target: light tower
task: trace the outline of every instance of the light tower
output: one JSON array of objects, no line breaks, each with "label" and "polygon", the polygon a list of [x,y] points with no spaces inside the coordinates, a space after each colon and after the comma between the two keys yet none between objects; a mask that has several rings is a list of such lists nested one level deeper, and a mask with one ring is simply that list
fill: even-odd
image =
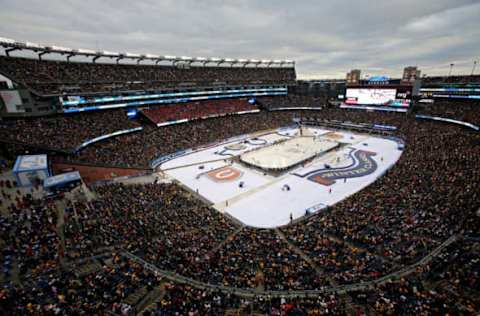
[{"label": "light tower", "polygon": [[449,74],[448,72],[448,77],[452,76],[451,75],[454,64],[455,63],[451,63],[450,65]]}]

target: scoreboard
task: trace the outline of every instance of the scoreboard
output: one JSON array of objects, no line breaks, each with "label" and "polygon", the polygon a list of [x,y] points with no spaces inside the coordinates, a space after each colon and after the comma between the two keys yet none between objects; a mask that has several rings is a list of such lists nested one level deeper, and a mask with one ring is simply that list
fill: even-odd
[{"label": "scoreboard", "polygon": [[400,107],[408,107],[411,105],[412,97],[412,86],[408,85],[404,85],[392,86],[393,85],[379,86],[376,85],[372,86],[365,86],[347,87],[345,98],[345,103],[351,105],[372,105],[377,106]]}]

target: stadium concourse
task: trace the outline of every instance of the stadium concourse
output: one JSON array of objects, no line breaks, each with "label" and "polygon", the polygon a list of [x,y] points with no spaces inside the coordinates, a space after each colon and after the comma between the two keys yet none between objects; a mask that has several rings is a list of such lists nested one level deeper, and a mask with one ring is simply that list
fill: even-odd
[{"label": "stadium concourse", "polygon": [[[59,113],[43,117],[4,118],[0,127],[1,151],[0,258],[1,266],[0,311],[2,315],[304,315],[476,315],[480,305],[480,245],[480,133],[455,123],[416,119],[414,111],[479,125],[480,113],[476,104],[459,101],[453,103],[442,101],[412,109],[408,113],[355,111],[327,105],[323,99],[286,93],[283,89],[280,95],[260,95],[254,103],[249,96],[226,97],[219,100],[182,100],[164,105],[138,107],[138,119],[130,120],[123,109],[90,110],[79,105],[79,113]],[[207,186],[195,188],[170,179],[167,170],[160,170],[163,163],[172,163],[188,150],[213,148],[232,138],[237,141],[224,144],[229,151],[240,151],[271,142],[303,132],[318,139],[329,136],[329,147],[324,139],[309,150],[299,151],[276,164],[260,157],[247,161],[265,169],[266,177],[277,177],[277,172],[294,171],[305,182],[328,193],[326,186],[336,179],[313,167],[323,151],[337,150],[340,143],[362,134],[359,148],[374,148],[376,156],[364,152],[353,157],[369,166],[374,162],[384,168],[363,184],[354,182],[356,190],[285,225],[278,223],[271,229],[251,227],[214,207],[202,195]],[[40,99],[50,94],[61,96],[67,86],[77,93],[177,87],[179,83],[194,78],[197,85],[244,84],[245,90],[251,83],[287,85],[295,80],[295,68],[267,67],[193,67],[188,70],[171,66],[99,64],[36,60],[5,56],[0,58],[0,71]],[[18,187],[11,171],[16,156],[25,153],[47,153],[53,166],[60,164],[67,169],[104,168],[112,180],[92,182],[56,196],[45,196],[42,186]],[[402,140],[401,156],[398,141],[391,149],[392,155],[383,152],[386,148],[372,144],[388,139]],[[115,168],[129,171],[141,168],[141,176],[116,177]],[[290,151],[305,142],[296,140],[283,145]],[[301,120],[312,125],[301,131],[293,126]],[[255,209],[261,207],[261,197],[244,207]],[[395,126],[393,131],[378,131],[368,127]],[[95,102],[95,94],[73,102]],[[280,213],[280,206],[271,204],[267,211]],[[305,164],[305,170],[297,170],[298,163]],[[350,168],[339,161],[337,167]],[[166,122],[177,124],[156,126]]]}]

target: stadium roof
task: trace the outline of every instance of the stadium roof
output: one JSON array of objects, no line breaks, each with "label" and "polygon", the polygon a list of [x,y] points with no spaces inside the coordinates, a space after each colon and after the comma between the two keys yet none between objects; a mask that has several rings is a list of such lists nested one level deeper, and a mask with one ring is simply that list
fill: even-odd
[{"label": "stadium roof", "polygon": [[96,51],[88,49],[75,49],[59,46],[47,46],[29,42],[23,42],[12,39],[0,37],[0,46],[5,48],[5,52],[9,57],[9,53],[16,50],[28,50],[37,53],[40,59],[42,55],[47,54],[54,53],[63,55],[67,55],[67,61],[70,57],[79,56],[92,57],[93,62],[102,57],[109,58],[116,58],[118,60],[125,58],[135,60],[139,63],[143,60],[151,60],[156,62],[165,61],[175,64],[180,62],[190,64],[195,63],[199,63],[205,66],[210,63],[214,64],[218,66],[222,64],[239,65],[243,66],[252,65],[261,66],[294,67],[296,61],[290,60],[269,60],[241,59],[210,57],[211,58],[201,57],[175,56],[151,54],[142,54],[126,52]]}]

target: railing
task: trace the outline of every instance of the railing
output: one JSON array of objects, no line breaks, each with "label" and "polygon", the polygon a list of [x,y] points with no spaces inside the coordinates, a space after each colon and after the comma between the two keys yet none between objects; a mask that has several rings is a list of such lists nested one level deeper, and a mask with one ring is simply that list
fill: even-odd
[{"label": "railing", "polygon": [[421,115],[419,114],[415,116],[417,120],[418,119],[422,119],[429,120],[440,121],[455,124],[467,127],[472,129],[478,132],[479,130],[480,132],[480,127],[470,123],[462,121],[446,118],[433,116],[425,115]]},{"label": "railing", "polygon": [[143,127],[138,127],[134,128],[123,130],[116,131],[111,133],[100,136],[84,142],[75,148],[75,152],[78,152],[88,146],[95,143],[108,139],[118,136],[133,133],[138,132],[143,130]]},{"label": "railing", "polygon": [[229,294],[234,294],[241,297],[255,297],[260,296],[294,298],[305,298],[330,293],[345,293],[354,291],[371,289],[390,281],[414,273],[418,267],[427,264],[443,250],[461,237],[460,235],[453,235],[436,248],[430,253],[415,263],[407,266],[399,270],[374,280],[352,284],[335,286],[328,286],[315,290],[272,291],[263,291],[255,289],[245,289],[212,284],[195,280],[178,274],[174,272],[161,269],[139,257],[134,255],[122,248],[121,254],[131,260],[140,264],[145,268],[170,280],[178,283],[187,284],[197,288],[216,290]]}]

